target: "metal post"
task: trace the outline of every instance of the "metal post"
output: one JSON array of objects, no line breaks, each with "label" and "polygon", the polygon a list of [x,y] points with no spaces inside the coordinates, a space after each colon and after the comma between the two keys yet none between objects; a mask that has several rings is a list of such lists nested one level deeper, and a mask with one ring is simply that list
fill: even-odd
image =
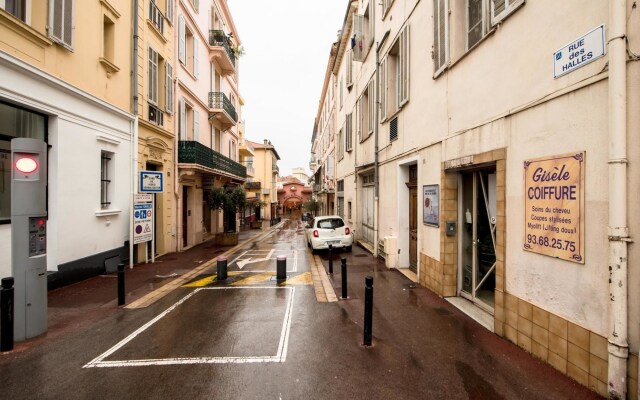
[{"label": "metal post", "polygon": [[367,276],[365,279],[365,300],[364,323],[364,346],[372,346],[372,319],[373,297],[373,277]]},{"label": "metal post", "polygon": [[217,279],[218,281],[222,280],[226,280],[228,276],[227,269],[227,264],[228,260],[226,256],[221,256],[217,258]]},{"label": "metal post", "polygon": [[347,282],[347,262],[346,257],[343,256],[341,259],[341,266],[342,288],[342,299],[347,299],[348,297]]},{"label": "metal post", "polygon": [[286,256],[282,255],[278,256],[277,257],[277,279],[278,281],[282,281],[286,280],[286,264],[287,260]]},{"label": "metal post", "polygon": [[1,279],[2,288],[0,290],[0,339],[0,351],[4,352],[13,350],[14,340],[14,278],[10,277]]},{"label": "metal post", "polygon": [[330,243],[328,247],[329,261],[329,274],[333,274],[333,254],[332,249],[333,251],[333,247]]},{"label": "metal post", "polygon": [[125,264],[120,262],[117,266],[117,279],[118,289],[117,287],[118,295],[118,305],[121,306],[125,304],[125,274],[124,276]]}]

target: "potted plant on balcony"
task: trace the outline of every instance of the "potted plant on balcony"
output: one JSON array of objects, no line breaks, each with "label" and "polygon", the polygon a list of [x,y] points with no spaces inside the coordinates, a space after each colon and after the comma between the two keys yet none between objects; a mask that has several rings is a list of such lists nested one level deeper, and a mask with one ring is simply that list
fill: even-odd
[{"label": "potted plant on balcony", "polygon": [[215,243],[221,245],[236,245],[238,242],[238,236],[236,220],[237,214],[246,204],[246,194],[243,188],[239,186],[231,188],[215,188],[209,191],[206,199],[207,203],[211,209],[223,210],[223,225],[224,229],[223,233],[216,234],[215,239]]}]

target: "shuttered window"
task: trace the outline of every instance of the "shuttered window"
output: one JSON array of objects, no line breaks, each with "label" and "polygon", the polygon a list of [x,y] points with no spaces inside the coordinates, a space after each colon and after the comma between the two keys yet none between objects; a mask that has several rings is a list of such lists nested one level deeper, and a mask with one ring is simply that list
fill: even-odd
[{"label": "shuttered window", "polygon": [[409,48],[409,26],[407,25],[400,34],[400,44],[399,65],[397,69],[399,75],[397,80],[398,88],[397,92],[398,96],[397,104],[401,108],[409,99]]},{"label": "shuttered window", "polygon": [[150,47],[148,49],[148,102],[157,106],[158,104],[158,53]]},{"label": "shuttered window", "polygon": [[351,47],[353,54],[353,60],[355,61],[362,62],[366,53],[366,40],[364,36],[365,28],[365,15],[354,15],[353,20],[353,27],[351,41]]},{"label": "shuttered window", "polygon": [[525,0],[491,0],[491,24],[494,25],[501,21],[525,3]]},{"label": "shuttered window", "polygon": [[379,74],[379,90],[380,112],[380,120],[382,121],[386,119],[387,113],[387,104],[386,100],[387,86],[387,62],[386,57],[380,65]]},{"label": "shuttered window", "polygon": [[174,4],[173,0],[166,0],[166,13],[165,11],[166,19],[171,23],[173,23],[173,18],[174,12],[173,10]]},{"label": "shuttered window", "polygon": [[199,41],[194,35],[193,44],[193,55],[194,59],[193,62],[194,63],[193,68],[193,72],[195,77],[198,78],[199,74],[199,57],[198,53]]},{"label": "shuttered window", "polygon": [[182,98],[179,103],[179,112],[180,116],[179,127],[179,140],[186,140],[186,109],[185,102]]},{"label": "shuttered window", "polygon": [[198,111],[194,109],[193,112],[193,127],[192,136],[194,141],[199,141],[199,113]]},{"label": "shuttered window", "polygon": [[178,31],[179,37],[179,61],[186,65],[186,42],[185,21],[184,16],[180,15],[179,20],[179,33]]},{"label": "shuttered window", "polygon": [[389,138],[390,142],[396,140],[398,137],[398,120],[397,116],[390,120],[389,127]]},{"label": "shuttered window", "polygon": [[434,70],[434,74],[437,74],[445,68],[448,61],[448,49],[447,45],[448,29],[448,0],[433,0],[434,14],[434,43],[433,48]]},{"label": "shuttered window", "polygon": [[165,62],[165,109],[168,113],[172,114],[174,110],[174,98],[173,75],[173,68],[170,64]]},{"label": "shuttered window", "polygon": [[73,37],[72,33],[73,27],[73,0],[49,0],[49,33],[51,38],[57,42],[70,49],[73,47]]},{"label": "shuttered window", "polygon": [[374,91],[375,86],[375,82],[373,79],[368,86],[368,115],[367,121],[368,133],[369,135],[373,133],[375,121],[375,95]]},{"label": "shuttered window", "polygon": [[345,150],[347,151],[351,151],[352,149],[352,113],[346,115],[345,130]]},{"label": "shuttered window", "polygon": [[346,63],[345,67],[346,69],[346,85],[349,89],[353,84],[353,50],[347,50]]}]

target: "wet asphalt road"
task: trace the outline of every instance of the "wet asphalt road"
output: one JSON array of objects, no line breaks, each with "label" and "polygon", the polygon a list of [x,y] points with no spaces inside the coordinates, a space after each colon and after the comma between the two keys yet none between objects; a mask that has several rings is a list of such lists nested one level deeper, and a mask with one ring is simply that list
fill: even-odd
[{"label": "wet asphalt road", "polygon": [[[229,278],[223,285],[211,279],[215,268],[144,309],[122,309],[90,325],[25,350],[0,356],[0,388],[4,399],[120,399],[125,398],[218,399],[583,399],[599,397],[480,326],[424,288],[413,288],[405,277],[396,271],[388,271],[358,247],[347,256],[349,265],[349,300],[332,303],[318,303],[308,274],[313,257],[304,244],[301,221],[288,221],[283,229],[259,242],[240,250],[230,257]],[[374,347],[362,348],[362,332],[364,279],[366,275],[374,275]],[[289,282],[280,286],[271,278],[276,268],[275,256],[286,253]],[[339,260],[333,265],[337,274],[330,278],[339,296],[340,290]],[[327,254],[321,254],[322,263],[327,264]]]}]

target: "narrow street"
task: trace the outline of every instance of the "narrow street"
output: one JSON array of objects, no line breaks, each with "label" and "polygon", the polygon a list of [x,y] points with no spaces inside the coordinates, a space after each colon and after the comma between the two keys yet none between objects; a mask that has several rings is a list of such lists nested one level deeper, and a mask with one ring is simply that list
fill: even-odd
[{"label": "narrow street", "polygon": [[[313,256],[304,241],[303,221],[286,219],[273,233],[238,249],[229,256],[228,280],[217,282],[215,265],[148,306],[140,308],[117,308],[112,300],[100,307],[102,317],[66,328],[65,333],[37,339],[13,352],[0,355],[3,398],[17,399],[162,398],[269,399],[525,399],[577,399],[598,398],[596,394],[484,328],[427,289],[415,285],[397,271],[389,270],[358,246],[351,253],[335,255],[334,275],[327,277],[339,299],[341,291],[340,256],[347,255],[349,299],[331,302],[317,301],[322,297],[312,270],[318,262],[327,270],[328,254]],[[364,276],[374,276],[373,347],[362,347]],[[276,256],[287,255],[287,281],[279,283],[275,280]],[[61,291],[49,295],[64,296]],[[193,265],[183,265],[183,272]]]}]

